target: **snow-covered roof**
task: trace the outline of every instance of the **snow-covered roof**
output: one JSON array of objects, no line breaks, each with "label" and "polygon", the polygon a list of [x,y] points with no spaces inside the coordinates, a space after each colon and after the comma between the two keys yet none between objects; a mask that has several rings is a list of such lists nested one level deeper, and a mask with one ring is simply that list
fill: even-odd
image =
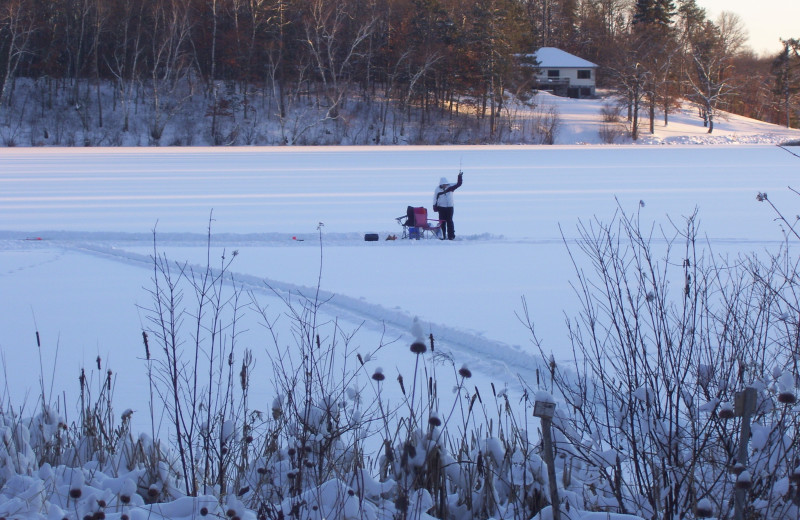
[{"label": "snow-covered roof", "polygon": [[557,48],[553,47],[542,47],[533,54],[539,62],[539,68],[595,68],[599,66],[584,59]]}]

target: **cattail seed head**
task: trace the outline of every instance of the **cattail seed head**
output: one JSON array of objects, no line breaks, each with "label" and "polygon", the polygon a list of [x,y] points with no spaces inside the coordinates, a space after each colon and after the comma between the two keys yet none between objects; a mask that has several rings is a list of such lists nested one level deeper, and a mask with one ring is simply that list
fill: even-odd
[{"label": "cattail seed head", "polygon": [[735,488],[745,490],[752,488],[752,479],[749,471],[744,470],[738,476],[735,484]]},{"label": "cattail seed head", "polygon": [[146,332],[142,331],[143,340],[146,354],[146,359],[150,361],[150,354],[148,336]]},{"label": "cattail seed head", "polygon": [[414,458],[416,455],[416,449],[414,445],[410,443],[406,443],[405,447],[405,451],[407,455],[411,458]]},{"label": "cattail seed head", "polygon": [[395,506],[398,512],[402,512],[403,513],[407,511],[409,504],[407,496],[404,494],[400,494],[395,501]]},{"label": "cattail seed head", "polygon": [[702,499],[697,503],[696,510],[696,516],[699,518],[707,518],[713,516],[713,509],[711,503],[708,499]]}]

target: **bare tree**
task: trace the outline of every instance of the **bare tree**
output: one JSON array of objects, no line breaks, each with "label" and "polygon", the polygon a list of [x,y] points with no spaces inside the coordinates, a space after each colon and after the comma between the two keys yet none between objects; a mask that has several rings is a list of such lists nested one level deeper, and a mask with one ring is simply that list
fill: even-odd
[{"label": "bare tree", "polygon": [[[189,40],[191,25],[189,0],[175,0],[167,2],[158,2],[153,15],[150,39],[150,49],[147,57],[150,68],[150,79],[152,111],[149,126],[150,136],[153,141],[159,142],[167,123],[174,116],[191,93],[191,58],[186,46]],[[188,88],[189,93],[180,90]]]},{"label": "bare tree", "polygon": [[35,27],[35,20],[33,16],[33,9],[31,0],[9,0],[0,5],[0,64],[4,65],[0,82],[0,110],[5,104],[10,104],[9,93],[9,85],[15,76],[19,65],[23,57],[30,52],[29,46]]},{"label": "bare tree", "polygon": [[730,57],[726,50],[726,43],[723,39],[718,27],[709,21],[703,34],[692,42],[690,58],[693,64],[693,70],[687,74],[687,82],[690,88],[691,96],[699,106],[709,133],[713,133],[714,119],[719,108],[736,88],[729,79]]},{"label": "bare tree", "polygon": [[112,32],[115,43],[110,54],[106,58],[108,68],[115,79],[117,92],[123,111],[123,121],[122,132],[129,132],[131,106],[133,102],[135,86],[139,80],[139,61],[144,52],[143,43],[144,3],[136,0],[124,0],[116,14],[116,23]]}]

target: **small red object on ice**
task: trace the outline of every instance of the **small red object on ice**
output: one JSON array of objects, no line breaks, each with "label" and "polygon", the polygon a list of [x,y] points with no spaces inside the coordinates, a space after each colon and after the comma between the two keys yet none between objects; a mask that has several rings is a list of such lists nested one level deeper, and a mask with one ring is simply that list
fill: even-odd
[{"label": "small red object on ice", "polygon": [[292,239],[295,240],[296,240],[296,236],[293,236]]}]

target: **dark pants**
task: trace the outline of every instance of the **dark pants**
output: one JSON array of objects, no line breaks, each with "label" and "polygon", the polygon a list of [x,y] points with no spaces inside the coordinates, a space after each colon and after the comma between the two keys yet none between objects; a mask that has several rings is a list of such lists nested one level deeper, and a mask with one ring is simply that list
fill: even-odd
[{"label": "dark pants", "polygon": [[439,218],[442,222],[442,238],[454,239],[455,235],[453,219],[454,207],[439,207]]}]

